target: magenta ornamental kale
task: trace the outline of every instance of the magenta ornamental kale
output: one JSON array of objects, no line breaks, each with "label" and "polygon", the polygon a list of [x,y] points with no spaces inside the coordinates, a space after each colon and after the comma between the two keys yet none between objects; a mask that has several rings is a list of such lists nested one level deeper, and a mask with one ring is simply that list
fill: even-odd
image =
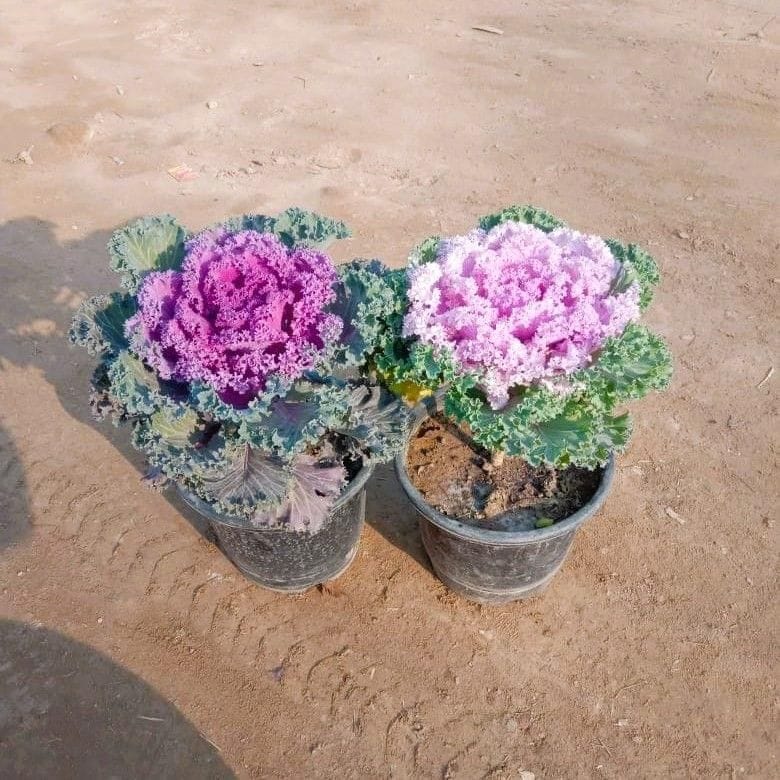
[{"label": "magenta ornamental kale", "polygon": [[84,300],[73,318],[69,339],[99,359],[91,381],[90,403],[96,417],[130,426],[132,444],[148,457],[148,483],[155,486],[175,485],[185,496],[207,504],[208,510],[252,527],[314,533],[325,524],[334,503],[359,473],[391,458],[404,445],[408,415],[370,376],[374,356],[388,337],[387,317],[399,306],[390,271],[378,261],[356,260],[336,267],[322,250],[330,242],[350,235],[342,222],[294,207],[274,216],[251,214],[234,217],[209,230],[192,235],[170,215],[146,216],[114,232],[109,243],[110,266],[120,275],[123,291]]},{"label": "magenta ornamental kale", "polygon": [[621,267],[603,239],[562,227],[546,232],[530,224],[508,220],[487,231],[481,229],[440,241],[435,260],[409,269],[409,309],[404,319],[403,336],[417,338],[424,344],[449,354],[460,369],[477,375],[492,409],[500,409],[507,404],[510,388],[538,383],[554,385],[559,379],[587,366],[608,338],[620,335],[628,323],[639,318],[640,286],[636,281],[618,291],[616,283]]},{"label": "magenta ornamental kale", "polygon": [[241,409],[265,387],[267,378],[274,373],[292,382],[314,366],[340,336],[344,325],[340,317],[325,310],[335,299],[338,274],[328,255],[307,247],[286,247],[276,235],[249,230],[233,233],[219,227],[199,234],[186,242],[182,270],[156,271],[145,275],[138,294],[138,313],[125,324],[132,348],[163,378],[186,382],[201,381],[212,386],[223,401]]}]

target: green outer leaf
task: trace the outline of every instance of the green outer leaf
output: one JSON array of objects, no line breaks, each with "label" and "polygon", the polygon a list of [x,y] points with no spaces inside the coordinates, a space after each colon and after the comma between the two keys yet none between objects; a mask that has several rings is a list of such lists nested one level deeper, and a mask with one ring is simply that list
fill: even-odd
[{"label": "green outer leaf", "polygon": [[[202,492],[202,480],[225,468],[227,447],[224,437],[218,433],[211,436],[204,445],[201,430],[196,430],[186,439],[184,430],[176,434],[164,424],[159,427],[159,420],[152,416],[135,419],[132,424],[132,444],[145,454],[153,468],[167,477],[181,482],[204,499],[209,500]],[[172,434],[166,438],[165,433]]]},{"label": "green outer leaf", "polygon": [[150,415],[168,405],[175,409],[175,402],[165,396],[158,377],[137,358],[127,351],[123,352],[111,362],[107,369],[107,375],[110,386],[109,394],[120,402],[129,416]]},{"label": "green outer leaf", "polygon": [[131,295],[115,292],[108,295],[98,295],[83,301],[74,315],[69,332],[69,339],[72,344],[85,347],[90,355],[117,355],[129,345],[124,330],[125,321],[136,313],[136,301]]},{"label": "green outer leaf", "polygon": [[[574,464],[591,468],[606,462],[610,452],[623,450],[630,436],[631,427],[629,415],[613,416],[613,410],[619,402],[643,396],[651,389],[660,389],[668,381],[669,367],[663,342],[640,326],[632,326],[637,332],[629,331],[624,342],[617,338],[608,348],[617,352],[598,370],[598,364],[572,377],[569,393],[560,393],[541,387],[528,388],[520,392],[504,410],[491,410],[479,388],[478,378],[473,376],[457,376],[444,396],[444,412],[452,419],[465,425],[475,442],[492,452],[502,450],[510,455],[522,457],[534,466],[544,462],[559,467]],[[626,373],[610,373],[625,359]],[[644,356],[648,362],[632,361],[631,354]]]},{"label": "green outer leaf", "polygon": [[361,385],[351,388],[346,407],[345,421],[337,426],[333,426],[332,430],[356,441],[358,451],[375,462],[384,462],[393,458],[401,449],[405,442],[410,420],[409,411],[399,402],[377,385]]},{"label": "green outer leaf", "polygon": [[652,301],[655,289],[660,281],[660,271],[654,259],[640,247],[634,244],[624,245],[614,239],[605,239],[605,242],[614,256],[625,268],[630,269],[632,275],[640,282],[640,306],[642,310],[646,309]]},{"label": "green outer leaf", "polygon": [[566,223],[543,209],[527,204],[510,206],[498,212],[480,218],[478,224],[481,229],[487,231],[499,224],[509,221],[524,222],[532,225],[546,232],[550,232],[557,228],[566,227]]},{"label": "green outer leaf", "polygon": [[273,233],[276,222],[276,218],[260,214],[253,214],[249,214],[234,216],[211,226],[206,230],[212,230],[220,228],[232,233],[250,230],[262,233],[270,232]]},{"label": "green outer leaf", "polygon": [[203,426],[198,414],[188,407],[184,406],[177,409],[164,408],[152,414],[149,419],[150,424],[157,435],[169,445],[174,447],[183,448],[195,446],[197,442],[198,434],[202,432]]},{"label": "green outer leaf", "polygon": [[322,249],[334,240],[348,238],[351,234],[346,225],[340,221],[295,207],[291,207],[274,217],[261,214],[250,213],[233,217],[210,226],[207,230],[222,229],[232,232],[251,230],[262,233],[274,233],[287,247],[306,246]]},{"label": "green outer leaf", "polygon": [[220,399],[213,387],[201,382],[194,382],[190,385],[189,396],[189,403],[200,412],[221,421],[229,421],[238,425],[243,423],[256,424],[260,422],[268,415],[270,406],[275,399],[285,396],[293,385],[291,381],[277,374],[268,377],[264,391],[251,401],[247,408],[241,409],[231,406]]},{"label": "green outer leaf", "polygon": [[672,375],[672,356],[665,342],[643,325],[633,323],[628,325],[621,336],[608,340],[592,366],[578,373],[576,377],[585,383],[591,396],[597,396],[610,411],[618,404],[643,397],[653,390],[661,391],[668,386]]},{"label": "green outer leaf", "polygon": [[418,265],[431,262],[436,259],[439,245],[441,241],[441,237],[437,236],[432,236],[425,239],[412,250],[408,258],[409,265]]},{"label": "green outer leaf", "polygon": [[122,402],[111,393],[111,385],[107,370],[109,364],[102,360],[95,368],[90,382],[89,403],[90,409],[93,419],[101,421],[109,418],[116,427],[127,421],[127,410]]},{"label": "green outer leaf", "polygon": [[420,343],[407,341],[391,345],[390,349],[395,351],[395,357],[388,358],[387,349],[383,358],[392,370],[392,374],[384,371],[382,359],[378,360],[377,364],[382,370],[385,375],[391,376],[393,382],[407,382],[427,387],[433,390],[455,378],[457,373],[454,361],[446,352]]},{"label": "green outer leaf", "polygon": [[390,318],[395,310],[396,304],[395,292],[388,278],[389,271],[380,261],[358,259],[338,267],[340,282],[337,288],[337,300],[328,308],[342,319],[344,327],[333,359],[345,366],[363,366],[378,348]]},{"label": "green outer leaf", "polygon": [[287,459],[292,455],[318,442],[328,429],[335,429],[348,413],[349,393],[347,388],[334,383],[299,380],[285,396],[273,400],[264,416],[244,420],[239,427],[239,436],[250,445],[274,452]]},{"label": "green outer leaf", "polygon": [[343,222],[295,207],[291,207],[284,211],[276,217],[273,232],[288,246],[306,246],[318,248],[323,248],[334,240],[347,238],[351,235],[350,231]]},{"label": "green outer leaf", "polygon": [[185,230],[170,214],[144,217],[114,232],[108,244],[111,268],[120,274],[122,286],[132,293],[136,293],[144,275],[151,271],[179,270],[184,257],[184,243],[186,236]]}]

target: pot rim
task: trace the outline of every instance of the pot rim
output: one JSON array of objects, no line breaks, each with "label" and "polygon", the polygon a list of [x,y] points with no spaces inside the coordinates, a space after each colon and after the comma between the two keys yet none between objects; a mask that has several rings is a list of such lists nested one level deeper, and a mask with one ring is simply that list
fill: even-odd
[{"label": "pot rim", "polygon": [[510,546],[518,546],[537,543],[552,539],[572,531],[596,513],[606,499],[614,478],[615,468],[615,460],[614,453],[610,453],[608,461],[603,468],[600,484],[590,500],[575,513],[547,528],[513,531],[483,529],[448,516],[434,509],[425,499],[409,478],[406,465],[409,445],[412,437],[424,420],[440,409],[440,399],[430,397],[418,404],[413,411],[413,419],[404,448],[395,456],[395,466],[398,477],[408,497],[418,511],[428,521],[450,534],[471,541],[483,544]]},{"label": "pot rim", "polygon": [[[237,518],[216,513],[207,502],[177,482],[175,486],[183,501],[195,510],[205,516],[208,520],[242,530],[259,531],[281,531],[290,530],[280,526],[266,528],[254,526],[248,521],[243,521]],[[337,510],[357,495],[365,486],[373,472],[375,464],[371,463],[366,464],[364,459],[364,464],[353,480],[351,481],[329,509],[329,515]],[[292,533],[303,533],[300,531],[288,531]]]}]

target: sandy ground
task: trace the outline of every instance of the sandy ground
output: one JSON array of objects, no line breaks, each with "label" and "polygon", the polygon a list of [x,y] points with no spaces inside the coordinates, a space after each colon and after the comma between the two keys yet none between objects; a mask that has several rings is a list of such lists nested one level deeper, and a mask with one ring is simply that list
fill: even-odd
[{"label": "sandy ground", "polygon": [[[778,76],[780,23],[772,0],[619,0],[452,2],[160,2],[155,1],[0,2],[0,777],[477,778],[481,777],[730,778],[774,776],[777,745],[777,374],[759,384],[778,359]],[[482,213],[523,200],[544,206],[578,227],[643,243],[658,257],[665,280],[649,319],[673,346],[678,371],[671,391],[636,405],[636,433],[606,508],[581,534],[567,564],[543,599],[499,608],[480,608],[451,596],[427,568],[411,510],[389,468],[372,485],[360,554],[335,589],[289,598],[248,585],[165,497],[145,492],[125,432],[91,423],[85,401],[91,359],[64,343],[69,317],[82,296],[115,286],[103,252],[110,229],[142,213],[172,211],[194,229],[229,214],[302,205],[346,219],[356,235],[337,256],[377,255],[398,266],[413,243],[432,232],[462,232]],[[180,184],[165,172],[184,163],[199,177]],[[499,27],[504,35],[474,31],[478,23]]]}]

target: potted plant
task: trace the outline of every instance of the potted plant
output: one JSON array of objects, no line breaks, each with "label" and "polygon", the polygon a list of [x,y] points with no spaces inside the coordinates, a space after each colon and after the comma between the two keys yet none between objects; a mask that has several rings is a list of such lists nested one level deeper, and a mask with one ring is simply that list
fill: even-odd
[{"label": "potted plant", "polygon": [[578,527],[598,510],[606,497],[614,474],[614,455],[628,443],[632,424],[622,405],[668,385],[672,361],[665,343],[636,320],[650,302],[660,276],[654,260],[638,247],[579,233],[543,210],[519,205],[481,219],[478,228],[464,236],[426,239],[412,254],[408,270],[389,277],[397,296],[375,364],[395,393],[425,399],[417,407],[408,445],[397,455],[396,466],[402,485],[421,516],[422,541],[439,577],[453,589],[479,602],[505,602],[541,593],[564,561]]},{"label": "potted plant", "polygon": [[354,558],[364,517],[364,487],[375,463],[391,459],[403,443],[409,413],[364,372],[395,299],[385,268],[377,261],[356,261],[337,267],[322,249],[329,241],[349,235],[342,223],[294,208],[274,217],[247,214],[190,236],[171,216],[145,217],[115,232],[108,246],[112,266],[120,275],[124,290],[86,300],[74,317],[69,339],[100,359],[92,379],[91,405],[95,417],[130,426],[133,445],[146,455],[151,468],[146,480],[156,487],[175,486],[184,501],[208,519],[224,552],[245,575],[272,589],[296,592],[338,576]]}]

